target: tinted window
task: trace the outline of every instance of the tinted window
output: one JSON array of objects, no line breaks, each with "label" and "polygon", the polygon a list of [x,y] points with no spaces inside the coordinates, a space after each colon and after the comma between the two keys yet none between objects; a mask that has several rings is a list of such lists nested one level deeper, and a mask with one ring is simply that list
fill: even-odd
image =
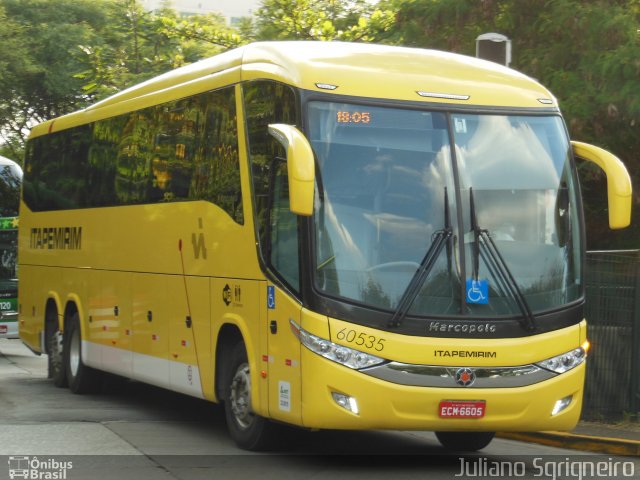
[{"label": "tinted window", "polygon": [[13,217],[18,215],[20,197],[21,173],[19,169],[12,165],[0,165],[0,217]]},{"label": "tinted window", "polygon": [[[246,116],[257,226],[263,258],[295,289],[298,290],[298,268],[297,219],[288,210],[288,199],[283,198],[281,193],[288,190],[285,179],[277,173],[282,171],[286,154],[282,146],[268,132],[268,125],[274,123],[299,124],[294,91],[289,86],[267,81],[258,81],[244,85],[244,100]],[[289,248],[286,259],[282,240],[286,236]]]},{"label": "tinted window", "polygon": [[238,223],[244,223],[241,199],[235,97],[233,87],[183,99],[40,137],[29,142],[26,156],[25,201],[35,211],[53,210],[191,200],[208,200],[220,206]]}]

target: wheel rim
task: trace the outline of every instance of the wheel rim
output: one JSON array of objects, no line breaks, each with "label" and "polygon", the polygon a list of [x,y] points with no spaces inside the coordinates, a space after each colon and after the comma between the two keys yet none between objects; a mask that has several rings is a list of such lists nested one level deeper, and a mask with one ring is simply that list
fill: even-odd
[{"label": "wheel rim", "polygon": [[72,335],[70,344],[69,355],[69,365],[71,374],[74,378],[77,374],[79,369],[80,361],[80,337],[77,329],[74,329]]},{"label": "wheel rim", "polygon": [[232,413],[237,424],[244,429],[249,428],[253,421],[255,416],[251,410],[251,385],[249,367],[247,363],[243,363],[237,369],[233,377],[230,388],[230,404]]}]

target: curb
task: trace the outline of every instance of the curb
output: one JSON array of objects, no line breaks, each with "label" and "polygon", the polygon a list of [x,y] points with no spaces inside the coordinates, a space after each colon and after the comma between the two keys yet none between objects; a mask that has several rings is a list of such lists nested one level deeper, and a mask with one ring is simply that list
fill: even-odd
[{"label": "curb", "polygon": [[640,456],[640,441],[625,439],[603,437],[575,434],[563,432],[533,432],[529,433],[511,432],[499,432],[496,436],[500,438],[541,444],[549,446],[572,449],[603,454],[607,454],[627,456]]}]

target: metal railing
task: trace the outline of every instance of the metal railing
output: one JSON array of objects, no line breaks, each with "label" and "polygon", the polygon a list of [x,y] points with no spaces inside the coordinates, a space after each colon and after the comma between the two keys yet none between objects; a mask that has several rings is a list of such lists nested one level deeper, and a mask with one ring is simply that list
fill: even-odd
[{"label": "metal railing", "polygon": [[587,364],[587,374],[582,418],[586,420],[618,419],[628,415],[637,416],[640,412],[640,250],[631,251],[593,251],[587,253],[587,268],[585,273],[586,301],[586,317],[588,324],[588,337],[592,345]]}]

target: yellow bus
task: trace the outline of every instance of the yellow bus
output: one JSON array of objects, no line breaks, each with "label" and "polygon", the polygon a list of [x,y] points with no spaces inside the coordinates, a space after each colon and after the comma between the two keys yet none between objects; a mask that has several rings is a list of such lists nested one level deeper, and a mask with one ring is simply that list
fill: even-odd
[{"label": "yellow bus", "polygon": [[610,227],[621,228],[629,224],[631,189],[627,171],[616,157],[596,147],[570,141],[555,98],[531,78],[491,62],[436,51],[361,44],[298,42],[267,42],[248,45],[164,74],[74,113],[42,123],[32,130],[27,146],[20,227],[20,337],[33,351],[47,353],[52,381],[79,394],[93,388],[104,371],[223,404],[229,431],[236,444],[247,449],[267,448],[285,424],[312,429],[384,429],[433,430],[446,448],[474,451],[488,445],[496,431],[571,430],[580,416],[588,341],[584,314],[584,227],[574,155],[598,163],[608,174]]}]

